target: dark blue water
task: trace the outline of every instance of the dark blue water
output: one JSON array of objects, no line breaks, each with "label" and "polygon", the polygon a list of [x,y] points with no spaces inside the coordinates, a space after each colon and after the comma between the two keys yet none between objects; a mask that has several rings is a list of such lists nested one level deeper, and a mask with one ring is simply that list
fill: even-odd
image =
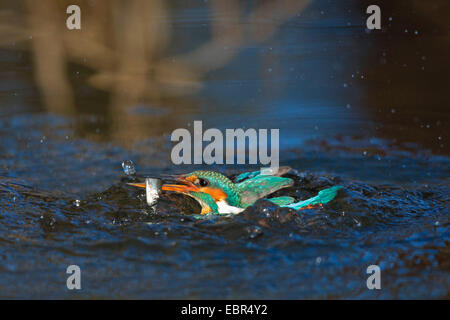
[{"label": "dark blue water", "polygon": [[[450,163],[448,144],[448,81],[442,80],[449,63],[441,48],[449,45],[448,22],[441,22],[442,2],[426,12],[414,0],[409,5],[385,4],[385,30],[377,34],[366,32],[364,6],[352,1],[316,1],[279,23],[277,19],[258,20],[257,27],[274,26],[277,32],[263,41],[244,42],[230,60],[181,85],[186,90],[162,94],[167,87],[158,87],[159,96],[147,96],[132,102],[113,103],[117,92],[96,88],[87,78],[97,71],[82,60],[68,61],[68,79],[74,95],[75,110],[50,108],[35,68],[36,57],[27,36],[23,43],[4,37],[0,57],[0,298],[237,298],[288,299],[311,298],[449,298],[450,281],[449,181]],[[296,212],[261,201],[234,218],[221,217],[199,221],[189,215],[201,209],[190,199],[174,195],[164,196],[155,209],[147,207],[143,193],[125,184],[131,180],[121,170],[122,160],[133,159],[140,174],[168,174],[192,171],[197,168],[217,170],[230,176],[255,167],[235,166],[174,166],[170,160],[170,133],[177,128],[192,128],[192,120],[202,120],[205,128],[280,128],[280,164],[291,166],[295,185],[276,194],[305,199],[330,186],[339,184],[345,187],[335,200],[322,208]],[[191,51],[211,35],[210,24],[231,17],[227,11],[216,13],[204,2],[169,7],[170,14],[158,16],[171,26],[172,37],[162,57]],[[66,290],[66,268],[74,263],[82,269],[82,291]],[[374,264],[381,267],[382,290],[368,290],[366,268]],[[408,17],[412,12],[420,12],[413,27]],[[248,2],[243,12],[251,11],[256,4]],[[421,32],[405,35],[404,28]]]}]

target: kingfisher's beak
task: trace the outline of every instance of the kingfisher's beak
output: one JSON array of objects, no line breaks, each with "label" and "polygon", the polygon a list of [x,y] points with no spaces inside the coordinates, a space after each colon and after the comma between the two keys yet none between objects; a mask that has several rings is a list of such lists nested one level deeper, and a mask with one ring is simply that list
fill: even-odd
[{"label": "kingfisher's beak", "polygon": [[[177,180],[183,184],[164,184],[161,189],[164,191],[172,191],[180,193],[188,194],[190,192],[200,192],[199,188],[197,187],[191,182],[187,180],[182,176],[176,176]],[[146,188],[146,184],[144,183],[127,183],[130,185],[141,188]]]},{"label": "kingfisher's beak", "polygon": [[191,184],[166,184],[162,186],[162,190],[165,191],[173,191],[181,193],[198,192],[200,192],[200,190],[195,186]]}]

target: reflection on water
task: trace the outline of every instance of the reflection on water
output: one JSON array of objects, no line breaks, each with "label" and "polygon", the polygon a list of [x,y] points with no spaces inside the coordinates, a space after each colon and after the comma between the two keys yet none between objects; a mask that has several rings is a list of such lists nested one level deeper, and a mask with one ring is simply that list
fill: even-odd
[{"label": "reflection on water", "polygon": [[[111,93],[107,108],[121,123],[129,136],[135,133],[134,127],[141,131],[145,124],[139,124],[138,117],[129,117],[125,110],[145,100],[150,100],[158,105],[168,97],[193,94],[203,87],[203,78],[206,73],[223,67],[246,46],[258,44],[272,36],[278,26],[293,16],[308,4],[309,0],[272,2],[251,5],[250,9],[235,0],[225,1],[212,1],[209,6],[201,2],[191,7],[169,7],[164,1],[156,0],[149,1],[141,0],[129,1],[125,4],[108,1],[78,1],[83,13],[83,26],[81,31],[70,31],[65,28],[65,8],[74,2],[47,0],[42,2],[30,1],[24,2],[26,11],[19,11],[17,4],[3,1],[9,8],[1,12],[11,22],[19,15],[18,23],[5,26],[0,30],[9,40],[2,45],[9,49],[27,48],[32,51],[35,77],[46,109],[53,112],[71,113],[77,110],[75,89],[70,82],[84,77],[83,84]],[[171,33],[180,27],[194,31],[187,35],[195,41],[178,40]],[[79,69],[83,65],[93,72],[85,76]],[[205,29],[198,35],[193,26]],[[70,71],[69,62],[79,66]],[[200,39],[200,43],[192,49],[192,44]],[[123,138],[121,131],[115,138]],[[211,26],[206,33],[206,24]]]},{"label": "reflection on water", "polygon": [[[360,1],[196,1],[167,3],[161,0],[105,1],[0,1],[0,260],[0,297],[74,297],[61,288],[67,264],[79,263],[86,275],[84,297],[195,298],[373,298],[448,297],[449,280],[448,185],[449,166],[448,127],[449,123],[448,68],[449,30],[446,15],[449,1],[439,0],[428,6],[422,1],[382,1],[383,31],[365,31],[365,3]],[[346,189],[334,204],[320,210],[306,211],[300,216],[259,203],[234,220],[194,221],[181,213],[199,209],[181,196],[162,199],[157,213],[147,207],[140,192],[126,186],[121,167],[122,160],[133,159],[139,174],[177,173],[194,169],[189,166],[175,167],[171,164],[168,134],[178,127],[188,128],[192,120],[202,120],[205,128],[280,128],[281,163],[293,166],[295,186],[281,193],[303,199],[328,186],[342,183]],[[365,267],[378,263],[385,273],[382,293],[365,290]],[[82,7],[82,31],[67,31],[65,27],[65,6],[76,3]],[[230,175],[242,167],[212,167]]]},{"label": "reflection on water", "polygon": [[[298,146],[307,139],[339,134],[377,136],[404,142],[416,142],[438,153],[448,154],[447,135],[444,129],[448,124],[448,82],[444,79],[449,67],[446,53],[450,45],[446,20],[442,13],[448,5],[446,1],[436,1],[433,6],[425,6],[419,1],[404,3],[383,2],[383,31],[365,31],[365,5],[349,0],[334,4],[324,1],[293,1],[261,2],[217,1],[170,5],[162,1],[129,1],[125,4],[108,1],[78,1],[83,14],[81,31],[70,31],[65,28],[66,2],[47,0],[43,2],[2,1],[0,32],[2,51],[2,91],[6,93],[4,108],[18,112],[36,110],[37,106],[56,113],[77,115],[78,135],[97,140],[112,140],[125,144],[130,140],[165,134],[195,119],[202,119],[206,126],[282,128],[283,144]],[[40,104],[36,100],[35,88],[39,90]]]}]

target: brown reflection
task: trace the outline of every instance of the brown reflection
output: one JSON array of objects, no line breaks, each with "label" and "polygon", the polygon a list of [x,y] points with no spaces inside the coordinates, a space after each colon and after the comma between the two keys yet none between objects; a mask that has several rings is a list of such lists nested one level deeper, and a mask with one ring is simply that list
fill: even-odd
[{"label": "brown reflection", "polygon": [[[109,93],[109,102],[105,113],[111,115],[113,120],[122,124],[110,132],[113,138],[128,140],[132,137],[149,136],[149,123],[140,115],[127,112],[127,108],[141,104],[161,105],[174,98],[188,96],[202,88],[202,79],[207,72],[223,67],[230,62],[244,45],[261,42],[272,36],[279,25],[307,6],[310,0],[291,0],[258,2],[250,7],[237,0],[210,0],[211,19],[210,24],[210,38],[193,50],[172,56],[168,49],[172,40],[171,14],[179,8],[162,0],[131,0],[127,1],[111,0],[81,1],[41,0],[0,0],[0,16],[8,18],[9,23],[0,23],[0,45],[9,48],[14,40],[14,49],[31,49],[34,61],[34,75],[47,111],[56,113],[71,114],[80,110],[77,93],[73,83],[73,74],[69,74],[68,69],[72,64],[91,70],[85,81],[90,87]],[[82,30],[71,31],[66,28],[66,7],[73,4],[79,5],[82,13]],[[177,126],[176,115],[170,113],[164,116],[156,116],[152,122],[150,131],[155,130],[159,132],[167,130],[167,123]],[[177,108],[192,107],[192,103],[177,100]],[[92,109],[100,108],[91,104]]]},{"label": "brown reflection", "polygon": [[62,29],[56,22],[59,21],[58,16],[58,5],[53,1],[45,1],[45,3],[39,1],[27,0],[29,10],[32,14],[29,17],[29,23],[34,35],[32,43],[32,48],[34,55],[36,81],[42,93],[45,104],[50,111],[55,112],[73,112],[74,107],[73,102],[73,93],[67,79],[67,62],[68,58],[65,50]]}]

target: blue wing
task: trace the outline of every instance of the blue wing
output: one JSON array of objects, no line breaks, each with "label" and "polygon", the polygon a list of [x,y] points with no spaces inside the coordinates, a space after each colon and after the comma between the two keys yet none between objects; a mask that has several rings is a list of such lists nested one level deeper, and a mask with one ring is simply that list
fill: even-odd
[{"label": "blue wing", "polygon": [[256,177],[249,179],[237,184],[236,185],[240,192],[241,200],[241,204],[244,208],[251,205],[259,199],[263,198],[270,194],[283,188],[289,187],[293,185],[295,181],[291,180],[293,179],[274,176],[262,175],[257,175]]},{"label": "blue wing", "polygon": [[[253,178],[259,175],[261,175],[261,172],[259,171],[255,171],[251,172],[245,172],[241,174],[240,174],[234,179],[235,183],[238,183],[244,181],[244,180]],[[273,176],[281,176],[287,173],[291,170],[291,168],[287,166],[282,166],[284,167],[279,167],[278,172]]]}]

